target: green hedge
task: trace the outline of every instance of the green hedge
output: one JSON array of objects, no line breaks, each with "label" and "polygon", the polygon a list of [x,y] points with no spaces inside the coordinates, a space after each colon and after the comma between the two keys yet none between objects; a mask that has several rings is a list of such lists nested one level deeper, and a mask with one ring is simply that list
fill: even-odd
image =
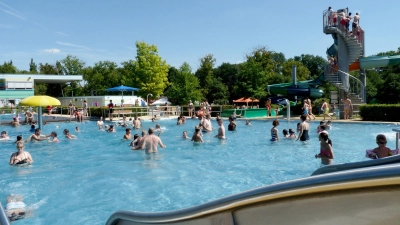
[{"label": "green hedge", "polygon": [[400,121],[400,104],[366,104],[364,105],[360,105],[359,108],[359,113],[363,121]]}]

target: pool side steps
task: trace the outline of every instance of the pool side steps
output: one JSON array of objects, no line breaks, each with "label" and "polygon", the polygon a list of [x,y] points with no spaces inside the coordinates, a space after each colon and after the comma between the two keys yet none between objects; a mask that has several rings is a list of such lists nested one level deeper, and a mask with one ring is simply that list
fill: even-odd
[{"label": "pool side steps", "polygon": [[0,225],[10,225],[10,222],[1,203],[0,204]]},{"label": "pool side steps", "polygon": [[126,211],[118,211],[111,215],[106,223],[107,225],[128,224],[136,225],[153,224],[212,225],[216,224],[233,225],[247,224],[260,225],[268,223],[278,225],[293,224],[364,224],[373,221],[373,224],[398,224],[400,216],[397,212],[400,205],[400,164],[386,165],[349,170],[333,173],[328,173],[266,186],[229,196],[188,208],[172,211],[153,213]]}]

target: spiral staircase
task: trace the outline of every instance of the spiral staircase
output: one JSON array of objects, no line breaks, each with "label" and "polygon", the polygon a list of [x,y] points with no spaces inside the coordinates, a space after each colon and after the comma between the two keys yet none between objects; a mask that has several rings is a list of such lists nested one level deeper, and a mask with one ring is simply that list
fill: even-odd
[{"label": "spiral staircase", "polygon": [[[363,57],[364,53],[364,45],[362,44],[364,41],[364,33],[361,29],[361,41],[357,40],[357,38],[352,37],[347,34],[336,25],[328,26],[328,20],[327,13],[325,10],[324,14],[323,25],[323,30],[325,34],[331,34],[336,44],[339,39],[339,45],[343,45],[338,47],[339,63],[338,68],[331,68],[329,64],[326,65],[324,73],[325,75],[325,79],[347,95],[348,95],[352,102],[353,106],[353,113],[358,113],[358,105],[365,103],[367,101],[364,98],[365,85],[357,78],[351,75],[347,71],[349,66],[359,60],[360,57]],[[346,68],[342,70],[339,68]],[[344,60],[340,60],[341,57]]]}]

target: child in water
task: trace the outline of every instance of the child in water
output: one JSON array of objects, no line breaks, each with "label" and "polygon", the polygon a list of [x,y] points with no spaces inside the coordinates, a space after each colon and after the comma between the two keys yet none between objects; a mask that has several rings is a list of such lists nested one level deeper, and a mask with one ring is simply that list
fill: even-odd
[{"label": "child in water", "polygon": [[331,128],[331,121],[329,121],[331,120],[327,121],[326,126],[325,124],[326,130],[330,130]]},{"label": "child in water", "polygon": [[378,147],[373,150],[373,154],[372,152],[369,156],[373,158],[375,157],[382,158],[387,157],[392,155],[392,153],[390,149],[386,147],[387,140],[385,135],[381,134],[378,134],[376,138],[376,142],[378,145]]},{"label": "child in water", "polygon": [[321,158],[321,163],[325,165],[329,165],[332,164],[334,157],[333,151],[332,148],[332,142],[329,138],[327,133],[326,132],[322,132],[319,134],[320,148],[320,153],[315,155],[315,158]]},{"label": "child in water", "polygon": [[285,128],[283,131],[283,137],[285,138],[289,138],[289,135],[287,130]]},{"label": "child in water", "polygon": [[320,121],[320,123],[318,127],[317,128],[317,133],[320,133],[321,131],[321,126],[324,126],[324,121]]},{"label": "child in water", "polygon": [[49,142],[59,142],[59,139],[57,137],[57,133],[56,132],[52,132],[50,135],[52,138],[52,140],[49,139]]},{"label": "child in water", "polygon": [[188,131],[183,131],[182,136],[184,139],[188,139],[189,138],[187,132]]},{"label": "child in water", "polygon": [[277,126],[279,125],[279,121],[276,119],[275,119],[272,124],[273,126],[273,128],[271,130],[271,141],[275,141],[279,140],[279,138]]},{"label": "child in water", "polygon": [[294,139],[298,138],[297,137],[294,131],[292,130],[294,129],[289,129],[289,138]]},{"label": "child in water", "polygon": [[251,125],[250,120],[249,121],[247,118],[245,126],[246,125]]}]

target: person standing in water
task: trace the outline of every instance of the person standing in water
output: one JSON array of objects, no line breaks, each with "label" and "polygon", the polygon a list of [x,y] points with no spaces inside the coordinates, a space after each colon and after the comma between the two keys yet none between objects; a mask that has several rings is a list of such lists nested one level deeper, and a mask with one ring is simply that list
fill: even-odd
[{"label": "person standing in water", "polygon": [[145,148],[146,154],[157,153],[158,151],[158,147],[157,149],[158,144],[161,148],[166,148],[166,147],[158,136],[154,135],[154,130],[153,128],[149,128],[148,133],[148,137],[147,135],[144,139],[144,142],[140,147],[139,149]]},{"label": "person standing in water", "polygon": [[29,152],[24,151],[24,145],[22,142],[18,142],[16,147],[18,151],[14,153],[11,155],[9,164],[12,165],[18,164],[22,164],[29,163],[29,164],[33,163],[33,160]]},{"label": "person standing in water", "polygon": [[334,156],[334,154],[332,148],[332,142],[329,138],[327,133],[323,132],[322,131],[319,135],[320,147],[320,153],[315,155],[315,158],[319,158],[321,159],[321,163],[325,165],[329,165],[332,164]]},{"label": "person standing in water", "polygon": [[276,119],[275,119],[272,124],[273,126],[273,128],[271,130],[271,141],[275,141],[279,140],[279,133],[277,127],[279,125],[279,121]]},{"label": "person standing in water", "polygon": [[308,115],[304,114],[303,113],[300,117],[301,121],[302,121],[299,126],[299,134],[297,140],[304,141],[310,140],[309,139],[309,133],[308,135],[309,129],[309,124],[306,122],[307,118]]}]

